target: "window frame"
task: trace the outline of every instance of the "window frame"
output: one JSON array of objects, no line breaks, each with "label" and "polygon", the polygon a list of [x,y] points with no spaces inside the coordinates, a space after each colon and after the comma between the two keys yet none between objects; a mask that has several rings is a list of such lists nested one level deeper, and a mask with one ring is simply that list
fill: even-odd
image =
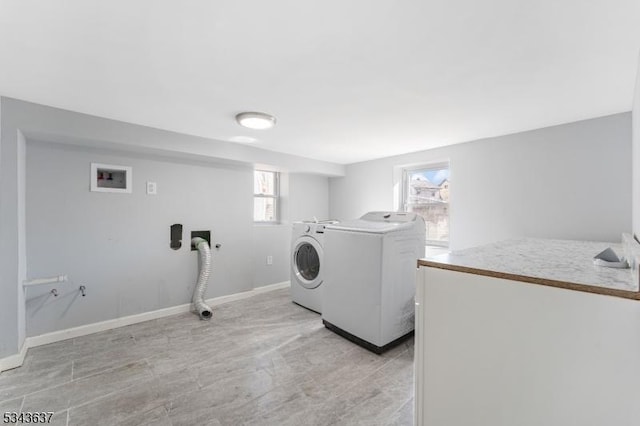
[{"label": "window frame", "polygon": [[[438,161],[436,162],[428,163],[402,168],[401,179],[401,193],[399,198],[400,202],[400,210],[407,212],[409,203],[408,201],[409,189],[409,175],[419,171],[440,170],[445,168],[449,170],[449,176],[448,181],[451,181],[450,172],[451,174],[450,161]],[[450,238],[446,241],[441,241],[428,239],[428,233],[425,236],[425,246],[448,248],[450,244]],[[449,237],[451,233],[451,198],[449,198],[448,205],[448,220]]]},{"label": "window frame", "polygon": [[[269,198],[274,200],[274,220],[268,221],[264,221],[256,220],[255,215],[255,209],[253,220],[254,224],[280,224],[280,173],[276,171],[259,169],[254,169],[254,188],[253,199],[260,198]],[[256,193],[255,188],[255,176],[256,172],[269,173],[273,174],[274,178],[274,195],[266,194],[260,194]],[[255,200],[254,202],[254,210],[255,208]]]}]

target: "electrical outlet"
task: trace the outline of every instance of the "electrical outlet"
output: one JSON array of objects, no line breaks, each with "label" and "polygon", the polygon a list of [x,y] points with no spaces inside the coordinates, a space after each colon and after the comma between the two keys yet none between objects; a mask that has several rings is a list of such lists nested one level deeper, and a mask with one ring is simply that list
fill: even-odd
[{"label": "electrical outlet", "polygon": [[148,195],[156,195],[157,193],[157,186],[156,182],[149,182],[149,180],[146,184],[146,191]]},{"label": "electrical outlet", "polygon": [[266,257],[266,264],[268,265],[272,265],[273,263],[273,256],[270,255]]}]

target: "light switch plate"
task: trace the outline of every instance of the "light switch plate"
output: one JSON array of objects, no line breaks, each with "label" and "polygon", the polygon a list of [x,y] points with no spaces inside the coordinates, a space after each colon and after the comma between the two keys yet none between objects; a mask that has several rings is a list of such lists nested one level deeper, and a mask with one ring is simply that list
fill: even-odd
[{"label": "light switch plate", "polygon": [[156,182],[149,182],[149,180],[146,184],[146,191],[148,195],[156,195],[157,193],[157,186]]}]

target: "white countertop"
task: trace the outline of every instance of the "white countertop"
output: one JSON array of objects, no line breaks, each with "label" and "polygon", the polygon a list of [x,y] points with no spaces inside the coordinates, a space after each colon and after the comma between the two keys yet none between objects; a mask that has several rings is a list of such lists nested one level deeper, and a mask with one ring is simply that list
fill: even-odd
[{"label": "white countertop", "polygon": [[478,247],[461,250],[424,259],[420,264],[428,267],[430,263],[488,271],[504,274],[535,278],[610,289],[629,291],[639,291],[638,283],[630,269],[616,269],[597,266],[593,265],[593,257],[608,247],[612,248],[619,257],[624,256],[622,244],[599,242],[525,238],[527,239],[509,240]]}]

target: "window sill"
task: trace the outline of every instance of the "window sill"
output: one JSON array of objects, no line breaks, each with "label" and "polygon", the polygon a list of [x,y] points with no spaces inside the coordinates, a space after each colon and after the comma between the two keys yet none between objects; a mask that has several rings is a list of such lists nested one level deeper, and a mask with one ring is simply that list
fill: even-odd
[{"label": "window sill", "polygon": [[282,222],[253,222],[253,225],[256,227],[276,227],[282,226],[286,225]]},{"label": "window sill", "polygon": [[447,253],[451,252],[450,251],[449,247],[445,247],[432,245],[426,245],[425,248],[425,257],[431,257]]}]

